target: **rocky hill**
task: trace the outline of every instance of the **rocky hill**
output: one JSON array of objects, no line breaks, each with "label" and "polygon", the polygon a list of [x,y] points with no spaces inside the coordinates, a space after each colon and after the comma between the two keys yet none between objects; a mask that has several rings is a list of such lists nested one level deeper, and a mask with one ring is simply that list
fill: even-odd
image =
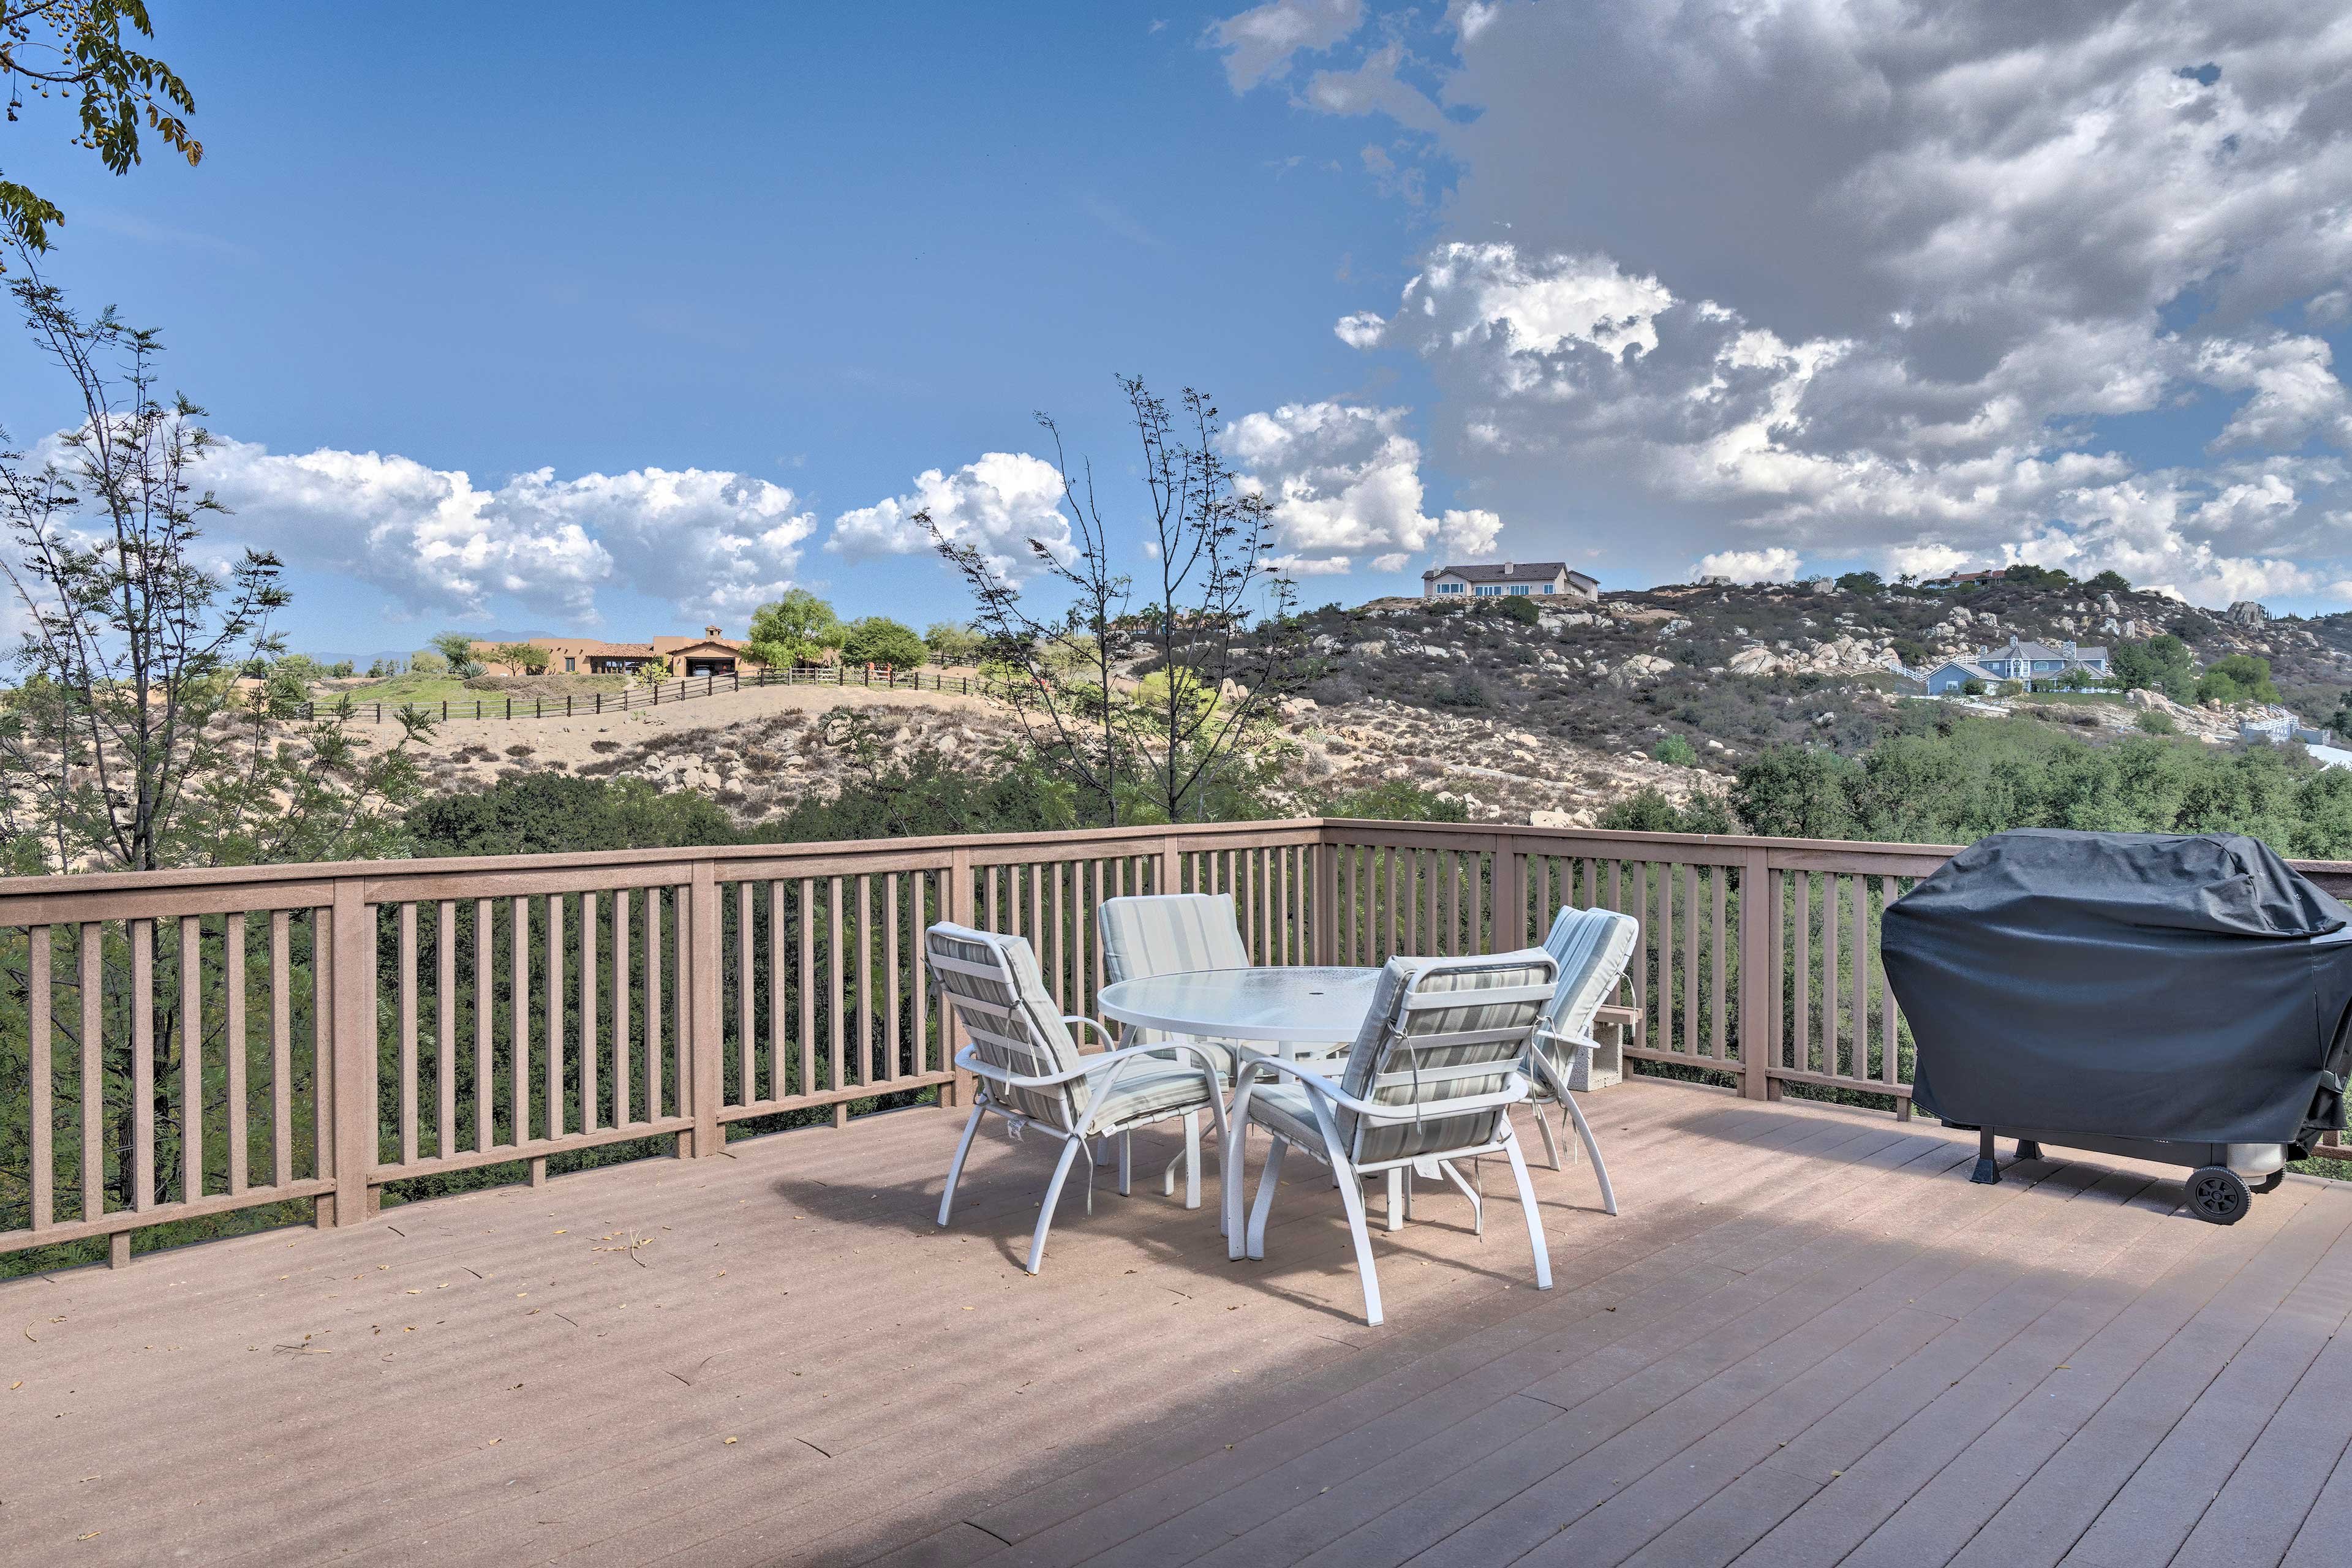
[{"label": "rocky hill", "polygon": [[[1494,609],[1396,600],[1311,611],[1306,618],[1319,673],[1284,710],[1286,805],[1305,810],[1353,789],[1401,779],[1462,803],[1474,819],[1585,825],[1633,791],[1654,788],[1677,803],[1726,786],[1739,763],[1765,745],[1802,742],[1854,752],[1875,742],[1916,684],[1897,672],[2020,638],[2112,644],[2174,634],[2204,663],[2237,652],[2268,658],[2281,689],[2305,717],[2324,723],[2352,680],[2352,616],[2271,620],[2253,605],[2214,614],[2159,595],[2000,582],[1963,592],[1855,592],[1823,584],[1675,585],[1606,595],[1598,605],[1547,608],[1532,625]],[[750,822],[811,795],[829,795],[859,768],[924,747],[980,760],[1016,738],[1018,724],[999,704],[929,694],[779,689],[596,720],[488,725],[453,722],[426,752],[437,788],[474,788],[509,773],[554,769],[702,790]],[[2236,717],[2139,698],[2137,705],[2019,700],[1980,705],[2064,723],[2091,738],[2129,731],[2145,708],[2165,708],[2182,735],[2218,742],[2234,739]]]}]

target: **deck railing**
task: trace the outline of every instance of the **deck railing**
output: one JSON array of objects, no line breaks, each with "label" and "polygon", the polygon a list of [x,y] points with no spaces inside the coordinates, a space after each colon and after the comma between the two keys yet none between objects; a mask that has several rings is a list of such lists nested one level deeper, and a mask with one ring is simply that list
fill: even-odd
[{"label": "deck railing", "polygon": [[[1644,937],[1622,1001],[1639,1027],[1629,1058],[1769,1099],[1792,1084],[1850,1093],[1908,1114],[1907,1037],[1877,962],[1877,921],[1886,903],[1951,853],[1937,847],[1311,819],[1264,824],[0,879],[0,1253],[107,1235],[119,1262],[138,1228],[299,1199],[325,1225],[364,1220],[389,1183],[522,1161],[659,1136],[691,1156],[718,1153],[730,1123],[791,1111],[847,1115],[853,1103],[932,1088],[957,1097],[949,1024],[919,961],[921,930],[942,917],[1028,936],[1063,1006],[1088,1012],[1104,975],[1094,910],[1105,897],[1168,889],[1232,895],[1255,963],[1378,963],[1392,953],[1488,952],[1538,940],[1561,904],[1602,905],[1637,916]],[[2330,890],[2352,889],[2352,865],[2304,864]]]}]

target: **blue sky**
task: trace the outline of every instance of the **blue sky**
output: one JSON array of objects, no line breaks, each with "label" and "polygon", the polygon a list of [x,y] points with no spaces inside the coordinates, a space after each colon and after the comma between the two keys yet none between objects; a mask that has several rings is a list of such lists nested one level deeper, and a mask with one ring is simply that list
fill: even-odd
[{"label": "blue sky", "polygon": [[[1620,586],[1717,570],[1760,577],[1868,563],[1891,572],[2020,557],[2305,609],[2352,603],[2344,478],[2347,130],[2326,105],[2347,61],[2344,26],[2300,7],[2082,6],[2047,18],[1988,18],[1921,46],[1890,6],[1632,4],[1607,11],[1473,0],[1407,11],[1333,0],[1226,8],[696,5],[650,22],[644,7],[337,6],[163,1],[156,47],[194,87],[206,160],[193,172],[160,155],[121,180],[69,153],[44,109],[0,133],[0,165],[67,207],[52,279],[167,332],[173,381],[205,403],[224,437],[222,540],[277,547],[293,567],[297,645],[353,653],[412,646],[446,625],[636,637],[712,616],[731,628],[782,582],[919,623],[961,613],[960,590],[910,534],[905,514],[926,500],[995,548],[1045,528],[1031,410],[1048,409],[1106,474],[1128,471],[1114,372],[1216,393],[1235,460],[1282,500],[1283,542],[1309,604],[1399,591],[1448,554],[1563,555]],[[0,418],[23,445],[68,416],[56,380],[19,347],[0,353]]]}]

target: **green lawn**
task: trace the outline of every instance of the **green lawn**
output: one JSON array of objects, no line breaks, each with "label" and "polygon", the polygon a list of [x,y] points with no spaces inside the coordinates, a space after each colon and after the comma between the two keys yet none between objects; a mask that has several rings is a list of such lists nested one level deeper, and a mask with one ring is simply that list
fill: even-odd
[{"label": "green lawn", "polygon": [[[408,702],[436,708],[446,700],[454,713],[461,704],[470,712],[475,701],[501,707],[509,692],[478,690],[467,688],[463,681],[446,675],[421,675],[410,673],[351,689],[347,693],[355,703],[383,702],[388,707]],[[628,685],[626,677],[618,675],[558,675],[530,678],[515,682],[518,689],[511,693],[520,704],[535,696],[560,700],[565,695],[584,696],[598,692],[619,692]],[[331,703],[337,694],[321,689],[314,692],[314,700],[322,707]]]}]

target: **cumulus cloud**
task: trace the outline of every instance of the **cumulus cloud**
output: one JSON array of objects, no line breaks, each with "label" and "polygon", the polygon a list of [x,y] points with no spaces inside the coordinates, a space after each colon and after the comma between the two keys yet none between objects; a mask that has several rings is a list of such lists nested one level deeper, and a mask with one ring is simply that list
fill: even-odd
[{"label": "cumulus cloud", "polygon": [[1802,567],[1798,552],[1784,547],[1769,547],[1757,550],[1718,552],[1701,558],[1692,568],[1693,578],[1721,576],[1741,583],[1787,583],[1794,580]]},{"label": "cumulus cloud", "polygon": [[791,585],[801,547],[815,523],[789,489],[728,471],[649,468],[561,479],[543,468],[485,490],[462,471],[438,469],[404,456],[321,448],[306,454],[275,454],[260,444],[223,438],[199,475],[233,514],[212,530],[224,540],[274,551],[292,567],[338,572],[386,591],[406,613],[481,620],[499,595],[583,625],[595,624],[597,589],[615,583],[670,602],[688,617],[740,615]]},{"label": "cumulus cloud", "polygon": [[[1882,0],[1692,6],[1643,0],[1599,9],[1454,3],[1443,18],[1389,16],[1373,42],[1345,42],[1297,102],[1312,112],[1385,115],[1413,134],[1391,149],[1421,148],[1447,225],[1393,306],[1367,300],[1333,329],[1351,348],[1418,356],[1438,392],[1426,426],[1438,459],[1477,468],[1506,513],[1548,515],[1564,492],[1627,517],[1625,565],[1654,570],[1770,547],[1914,571],[2063,549],[2089,569],[2134,562],[2193,595],[2333,592],[2347,544],[2317,519],[2352,515],[2344,472],[2311,452],[2352,445],[2352,403],[2323,335],[2352,315],[2352,127],[2340,84],[2352,76],[2352,22],[2336,10],[2269,1],[2220,10],[2179,0],[1949,13],[1931,30]],[[2295,498],[2285,507],[2243,487],[2266,473]]]},{"label": "cumulus cloud", "polygon": [[998,573],[1018,579],[1038,569],[1033,540],[1066,561],[1073,555],[1069,522],[1060,509],[1065,497],[1062,479],[1053,464],[1031,455],[996,452],[951,472],[929,469],[917,476],[912,491],[837,517],[824,549],[852,558],[929,552],[934,541],[914,514],[926,510],[947,539],[978,547]]},{"label": "cumulus cloud", "polygon": [[1401,564],[1404,555],[1434,547],[1454,559],[1474,559],[1496,552],[1503,521],[1491,510],[1446,510],[1437,516],[1425,515],[1421,446],[1403,431],[1406,409],[1324,402],[1288,405],[1246,416],[1228,426],[1220,437],[1225,454],[1238,468],[1237,486],[1267,500],[1281,559],[1292,574],[1346,573],[1358,553],[1387,549],[1381,559]]},{"label": "cumulus cloud", "polygon": [[1297,53],[1327,50],[1352,34],[1363,22],[1363,0],[1272,0],[1210,26],[1204,42],[1223,51],[1227,77],[1234,91],[1244,91],[1264,80],[1286,75]]}]

